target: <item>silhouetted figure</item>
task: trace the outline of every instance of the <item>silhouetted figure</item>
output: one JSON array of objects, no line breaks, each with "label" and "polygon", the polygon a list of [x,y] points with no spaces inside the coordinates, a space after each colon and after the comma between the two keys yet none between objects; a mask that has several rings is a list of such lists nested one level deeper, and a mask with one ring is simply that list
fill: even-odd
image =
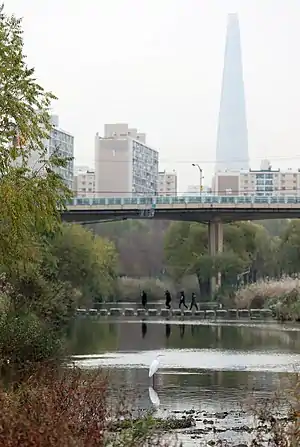
[{"label": "silhouetted figure", "polygon": [[165,332],[166,338],[169,338],[171,333],[171,326],[170,324],[166,324],[165,328]]},{"label": "silhouetted figure", "polygon": [[187,310],[188,307],[185,302],[185,296],[184,291],[181,291],[180,294],[179,308],[181,309],[182,304]]},{"label": "silhouetted figure", "polygon": [[141,327],[142,331],[142,338],[144,338],[146,336],[147,332],[147,325],[143,320],[142,322],[142,329]]},{"label": "silhouetted figure", "polygon": [[196,295],[193,291],[192,296],[190,307],[190,309],[191,311],[194,306],[196,310],[198,310],[198,306],[196,302]]},{"label": "silhouetted figure", "polygon": [[142,306],[145,308],[147,305],[147,295],[145,291],[143,290],[141,294],[141,298]]},{"label": "silhouetted figure", "polygon": [[168,289],[167,291],[166,289],[165,294],[165,300],[166,300],[165,302],[166,308],[170,309],[171,307],[171,295]]},{"label": "silhouetted figure", "polygon": [[183,324],[179,325],[180,334],[180,338],[183,338],[185,333],[185,326],[186,325]]}]

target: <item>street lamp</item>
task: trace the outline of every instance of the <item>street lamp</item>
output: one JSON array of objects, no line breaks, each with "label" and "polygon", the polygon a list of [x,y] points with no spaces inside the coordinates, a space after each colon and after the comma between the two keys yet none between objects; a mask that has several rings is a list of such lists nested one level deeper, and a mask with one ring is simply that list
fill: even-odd
[{"label": "street lamp", "polygon": [[199,164],[192,163],[192,166],[197,167],[199,171],[200,187],[200,194],[201,196],[203,185],[202,187],[202,182],[204,177],[203,176],[203,171]]}]

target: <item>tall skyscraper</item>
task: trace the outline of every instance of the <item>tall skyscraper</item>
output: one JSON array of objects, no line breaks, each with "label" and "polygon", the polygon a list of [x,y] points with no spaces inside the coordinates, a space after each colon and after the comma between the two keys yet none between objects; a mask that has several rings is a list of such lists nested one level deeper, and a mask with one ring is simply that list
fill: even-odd
[{"label": "tall skyscraper", "polygon": [[215,171],[219,171],[249,169],[248,139],[244,87],[239,23],[237,14],[233,13],[228,16],[227,32],[224,62],[223,76],[218,128]]}]

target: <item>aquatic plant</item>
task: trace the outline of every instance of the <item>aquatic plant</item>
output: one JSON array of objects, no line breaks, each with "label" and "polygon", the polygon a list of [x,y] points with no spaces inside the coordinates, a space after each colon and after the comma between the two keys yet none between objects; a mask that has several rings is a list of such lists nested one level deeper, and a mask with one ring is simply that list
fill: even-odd
[{"label": "aquatic plant", "polygon": [[281,380],[280,387],[273,397],[266,399],[259,403],[255,399],[248,401],[248,411],[254,416],[254,427],[251,445],[253,447],[263,446],[274,447],[298,447],[300,444],[300,374],[293,374]]}]

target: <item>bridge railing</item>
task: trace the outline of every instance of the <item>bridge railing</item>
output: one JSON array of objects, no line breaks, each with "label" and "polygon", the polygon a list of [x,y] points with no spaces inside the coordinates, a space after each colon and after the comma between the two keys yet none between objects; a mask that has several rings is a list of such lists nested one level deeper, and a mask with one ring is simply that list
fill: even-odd
[{"label": "bridge railing", "polygon": [[259,196],[255,195],[241,196],[232,195],[222,196],[221,195],[211,195],[185,196],[177,196],[173,197],[169,196],[157,196],[115,197],[75,198],[71,199],[68,203],[68,205],[78,206],[95,205],[101,206],[102,205],[142,205],[152,207],[154,208],[156,204],[172,205],[173,204],[233,204],[268,204],[272,205],[281,204],[300,204],[300,197],[287,195],[285,196]]}]

